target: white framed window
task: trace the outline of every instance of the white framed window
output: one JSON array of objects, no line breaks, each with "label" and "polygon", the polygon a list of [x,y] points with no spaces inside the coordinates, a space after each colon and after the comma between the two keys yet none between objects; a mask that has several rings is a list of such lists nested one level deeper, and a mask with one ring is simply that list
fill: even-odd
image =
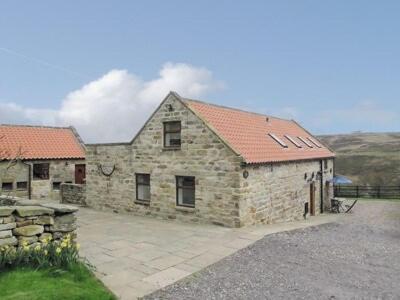
[{"label": "white framed window", "polygon": [[136,200],[149,202],[150,200],[150,174],[141,174],[137,173],[136,176]]},{"label": "white framed window", "polygon": [[298,137],[299,141],[300,140],[310,148],[313,148],[313,146],[310,142],[303,138],[299,136]]},{"label": "white framed window", "polygon": [[272,133],[267,134],[272,138],[279,144],[283,147],[286,148],[288,148],[288,145],[282,140],[274,134]]},{"label": "white framed window", "polygon": [[310,137],[307,137],[308,140],[313,143],[316,147],[321,148],[323,147],[314,139]]},{"label": "white framed window", "polygon": [[179,121],[172,121],[170,122],[165,122],[164,125],[164,147],[167,148],[180,148],[181,146],[181,122]]},{"label": "white framed window", "polygon": [[179,206],[191,207],[195,208],[195,177],[189,176],[176,176],[176,205]]},{"label": "white framed window", "polygon": [[302,148],[302,145],[298,142],[292,137],[288,135],[285,135],[286,138],[291,142],[298,148]]}]

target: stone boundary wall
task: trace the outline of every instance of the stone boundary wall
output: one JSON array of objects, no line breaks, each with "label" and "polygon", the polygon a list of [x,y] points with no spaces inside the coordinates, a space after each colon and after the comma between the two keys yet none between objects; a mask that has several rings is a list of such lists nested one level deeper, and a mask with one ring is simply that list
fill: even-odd
[{"label": "stone boundary wall", "polygon": [[69,233],[72,239],[76,239],[76,231],[77,227],[76,220],[76,213],[79,209],[73,206],[51,203],[43,203],[33,200],[28,200],[14,197],[0,196],[0,247],[7,246],[21,247],[24,244],[35,246],[42,242],[45,239],[60,240]]},{"label": "stone boundary wall", "polygon": [[74,205],[86,206],[86,185],[82,184],[74,184],[64,183],[62,184],[61,185],[60,191],[61,199],[61,203],[76,204]]}]

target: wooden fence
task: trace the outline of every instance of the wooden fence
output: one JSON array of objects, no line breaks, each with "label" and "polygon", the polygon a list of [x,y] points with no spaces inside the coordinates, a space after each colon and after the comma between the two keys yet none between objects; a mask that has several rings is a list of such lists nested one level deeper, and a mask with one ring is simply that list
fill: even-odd
[{"label": "wooden fence", "polygon": [[342,197],[363,198],[367,198],[388,199],[400,199],[400,186],[362,186],[340,185],[335,185],[334,188],[334,193],[335,197]]}]

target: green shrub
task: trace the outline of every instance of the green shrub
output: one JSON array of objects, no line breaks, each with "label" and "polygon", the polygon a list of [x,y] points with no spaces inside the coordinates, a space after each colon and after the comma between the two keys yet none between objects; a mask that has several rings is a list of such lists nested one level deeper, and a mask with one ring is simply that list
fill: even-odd
[{"label": "green shrub", "polygon": [[24,244],[20,247],[16,248],[11,246],[5,246],[0,249],[0,270],[18,267],[45,268],[51,267],[60,268],[68,268],[77,263],[79,259],[78,252],[79,248],[79,244],[77,244],[72,240],[70,235],[67,235],[64,239],[59,241],[43,240],[42,243],[37,243],[32,245]]}]

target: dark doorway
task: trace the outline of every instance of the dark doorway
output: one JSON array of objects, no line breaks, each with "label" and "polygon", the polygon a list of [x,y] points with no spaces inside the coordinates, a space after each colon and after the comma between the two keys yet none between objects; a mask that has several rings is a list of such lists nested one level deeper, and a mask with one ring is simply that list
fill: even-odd
[{"label": "dark doorway", "polygon": [[313,216],[315,215],[315,184],[313,181],[310,185],[310,215]]},{"label": "dark doorway", "polygon": [[75,183],[78,184],[84,184],[85,182],[85,178],[86,174],[85,169],[85,164],[76,164],[75,167]]}]

